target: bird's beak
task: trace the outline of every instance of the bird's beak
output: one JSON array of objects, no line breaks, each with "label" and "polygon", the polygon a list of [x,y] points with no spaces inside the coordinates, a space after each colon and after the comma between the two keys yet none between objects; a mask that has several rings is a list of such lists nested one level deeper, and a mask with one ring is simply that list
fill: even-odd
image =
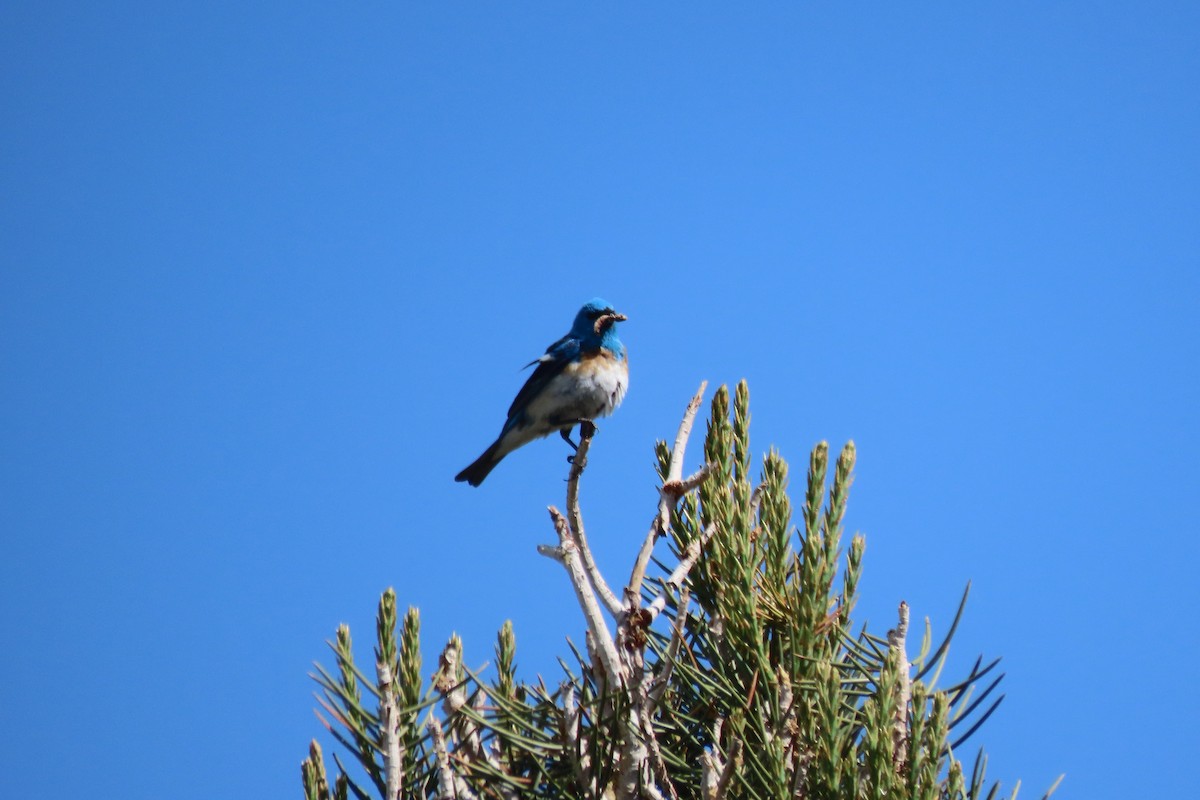
[{"label": "bird's beak", "polygon": [[594,326],[595,333],[598,335],[608,327],[614,323],[627,320],[627,316],[616,312],[611,312],[598,317]]}]

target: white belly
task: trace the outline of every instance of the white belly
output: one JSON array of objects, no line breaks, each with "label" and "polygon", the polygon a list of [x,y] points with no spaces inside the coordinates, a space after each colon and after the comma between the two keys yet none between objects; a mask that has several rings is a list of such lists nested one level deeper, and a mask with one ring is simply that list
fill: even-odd
[{"label": "white belly", "polygon": [[611,414],[620,405],[628,386],[628,362],[604,354],[570,364],[546,386],[545,390],[531,403],[527,412],[530,419],[536,426],[545,426],[547,431],[558,429],[581,419],[594,419]]}]

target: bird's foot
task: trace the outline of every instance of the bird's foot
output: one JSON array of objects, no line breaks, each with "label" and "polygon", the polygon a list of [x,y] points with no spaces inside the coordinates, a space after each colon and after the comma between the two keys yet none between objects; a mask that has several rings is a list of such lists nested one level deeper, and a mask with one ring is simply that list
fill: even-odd
[{"label": "bird's foot", "polygon": [[[571,446],[572,450],[576,452],[578,451],[578,445],[571,438],[572,427],[569,427],[564,429],[560,430],[560,435],[567,444]],[[575,456],[573,453],[567,457],[567,461],[569,464],[573,464]]]},{"label": "bird's foot", "polygon": [[[593,438],[598,429],[591,419],[580,419],[572,422],[572,426],[560,430],[560,434],[564,441],[577,453],[580,445],[571,439],[571,433],[575,424],[578,424],[580,429],[580,440]],[[575,457],[574,453],[566,458],[569,463],[574,463]]]}]

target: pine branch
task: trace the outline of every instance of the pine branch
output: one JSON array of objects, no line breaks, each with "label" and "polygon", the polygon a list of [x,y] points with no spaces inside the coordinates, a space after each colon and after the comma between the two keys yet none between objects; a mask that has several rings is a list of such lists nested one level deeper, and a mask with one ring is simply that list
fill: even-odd
[{"label": "pine branch", "polygon": [[[939,691],[937,682],[963,611],[961,604],[943,641],[935,647],[929,623],[917,655],[908,654],[909,607],[900,603],[897,626],[884,637],[852,629],[851,617],[862,573],[865,539],[855,534],[843,556],[840,543],[856,457],[852,441],[831,465],[827,443],[814,447],[794,527],[786,461],[770,448],[756,484],[751,475],[749,390],[742,381],[733,393],[721,385],[712,398],[701,469],[684,477],[685,455],[706,384],[688,402],[672,445],[659,441],[654,452],[660,486],[652,520],[621,593],[613,592],[591,555],[580,498],[595,426],[581,425],[580,446],[568,473],[564,511],[548,507],[558,544],[538,546],[538,552],[562,564],[584,618],[584,648],[559,661],[566,675],[557,688],[518,680],[512,626],[505,622],[496,640],[496,676],[486,681],[466,667],[457,635],[444,647],[430,690],[422,689],[418,612],[411,607],[398,625],[395,593],[388,589],[379,601],[373,678],[354,665],[349,628],[339,627],[333,648],[337,670],[317,669],[319,719],[368,774],[363,787],[351,780],[335,754],[338,773],[332,782],[315,742],[300,769],[306,800],[429,799],[727,800],[833,800],[874,797],[902,800],[978,800],[999,795],[999,784],[988,785],[983,753],[968,777],[953,753],[997,708],[994,662],[977,661],[963,680]],[[659,538],[667,538],[676,563],[653,553]],[[947,737],[960,726],[967,731],[952,744]]]}]

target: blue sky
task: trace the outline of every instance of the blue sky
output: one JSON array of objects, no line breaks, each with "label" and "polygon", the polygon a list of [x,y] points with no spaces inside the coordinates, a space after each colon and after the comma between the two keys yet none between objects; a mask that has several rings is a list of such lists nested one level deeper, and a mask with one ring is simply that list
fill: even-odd
[{"label": "blue sky", "polygon": [[1036,795],[1066,771],[1059,797],[1179,796],[1194,782],[1166,765],[1197,749],[1196,610],[1200,264],[1200,13],[1189,3],[759,5],[751,9],[702,4],[63,4],[11,1],[0,10],[0,538],[0,620],[9,642],[0,666],[0,768],[12,797],[299,796],[298,764],[317,729],[307,671],[340,621],[350,622],[366,662],[377,595],[389,585],[422,611],[428,665],[452,630],[464,635],[469,663],[488,661],[497,628],[514,619],[522,674],[549,674],[583,625],[562,571],[534,550],[554,538],[543,507],[563,501],[564,446],[543,441],[514,454],[476,491],[451,480],[496,434],[526,363],[566,330],[578,305],[599,293],[626,314],[632,388],[618,415],[600,427],[583,493],[589,532],[603,569],[624,574],[653,510],[651,443],[670,434],[697,383],[750,381],[755,452],[777,446],[800,470],[814,442],[856,440],[860,465],[846,523],[869,541],[859,614],[885,630],[901,598],[943,630],[968,579],[974,587],[955,655],[1003,655],[1007,701],[974,739],[991,753],[991,774]]}]

